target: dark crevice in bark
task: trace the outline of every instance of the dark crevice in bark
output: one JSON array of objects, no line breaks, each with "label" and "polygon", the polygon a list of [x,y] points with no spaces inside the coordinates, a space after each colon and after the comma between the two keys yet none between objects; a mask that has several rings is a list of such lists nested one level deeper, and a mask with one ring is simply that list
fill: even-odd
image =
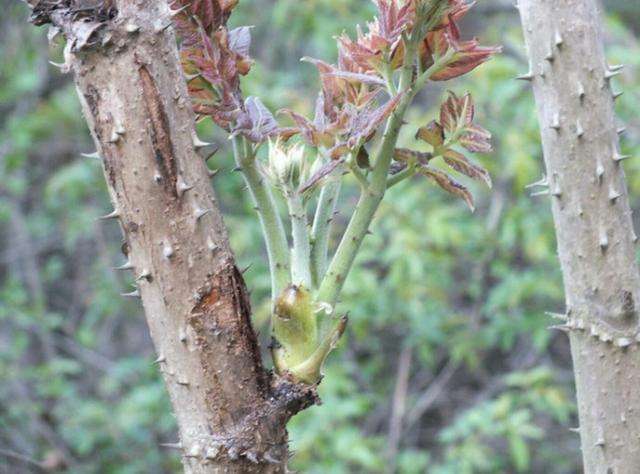
[{"label": "dark crevice in bark", "polygon": [[177,174],[176,165],[170,131],[166,114],[156,86],[152,77],[147,67],[143,63],[139,69],[140,81],[142,90],[142,94],[150,119],[150,135],[155,159],[160,171],[165,189],[175,197],[177,197]]}]

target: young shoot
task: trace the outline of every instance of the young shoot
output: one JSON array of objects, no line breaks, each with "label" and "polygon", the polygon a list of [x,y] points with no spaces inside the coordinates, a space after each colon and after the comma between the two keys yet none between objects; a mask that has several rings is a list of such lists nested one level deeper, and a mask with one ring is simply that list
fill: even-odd
[{"label": "young shoot", "polygon": [[[227,29],[227,20],[237,2],[225,0],[174,0],[175,23],[180,39],[182,62],[197,115],[210,118],[232,136],[235,159],[258,211],[268,256],[272,285],[273,358],[276,371],[301,383],[314,384],[320,381],[322,364],[346,328],[346,317],[338,317],[337,305],[341,290],[387,189],[419,174],[458,198],[462,198],[473,211],[474,203],[471,192],[451,175],[450,171],[491,184],[488,172],[464,153],[490,152],[490,133],[474,122],[474,105],[469,93],[460,97],[451,92],[440,108],[440,118],[418,128],[416,136],[430,151],[418,151],[398,146],[399,132],[406,124],[406,113],[418,93],[434,81],[447,81],[470,72],[500,50],[495,47],[481,47],[476,40],[462,40],[457,23],[474,5],[463,0],[374,0],[378,15],[352,38],[344,33],[338,39],[338,58],[335,64],[305,57],[318,69],[321,85],[312,119],[286,108],[279,112],[292,122],[283,127],[257,97],[242,98],[239,77],[250,72],[250,30],[246,27]],[[361,195],[335,250],[328,242],[335,222],[332,218],[342,187],[356,185]],[[268,160],[258,159],[256,151],[263,146],[269,146]],[[278,200],[286,204],[287,216],[279,214]]]}]

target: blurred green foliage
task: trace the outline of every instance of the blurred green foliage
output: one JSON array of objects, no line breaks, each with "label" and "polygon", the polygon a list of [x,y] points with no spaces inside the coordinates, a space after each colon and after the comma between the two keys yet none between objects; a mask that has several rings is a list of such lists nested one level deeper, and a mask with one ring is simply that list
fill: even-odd
[{"label": "blurred green foliage", "polygon": [[[453,87],[457,92],[472,91],[478,104],[478,122],[494,132],[496,152],[482,158],[496,182],[491,192],[473,184],[479,207],[473,215],[459,202],[418,178],[393,188],[383,205],[345,289],[342,305],[350,310],[350,328],[340,350],[331,357],[320,391],[324,403],[297,416],[290,425],[294,468],[307,473],[428,473],[445,474],[522,472],[579,473],[579,439],[567,429],[576,424],[567,338],[546,329],[552,323],[545,311],[563,311],[562,282],[556,259],[553,227],[547,197],[530,198],[524,187],[542,175],[538,130],[530,90],[511,79],[526,67],[518,21],[511,10],[472,15],[466,28],[482,36],[484,43],[503,43],[507,52]],[[79,473],[117,473],[178,472],[179,458],[159,444],[175,441],[175,424],[157,368],[140,306],[118,296],[132,281],[110,269],[119,264],[120,233],[115,225],[94,222],[110,206],[98,163],[78,156],[92,148],[71,83],[46,62],[61,55],[60,47],[48,49],[44,32],[25,24],[25,6],[1,0],[0,43],[0,289],[0,473],[38,472],[42,468]],[[247,94],[259,94],[272,109],[287,106],[309,112],[317,86],[314,68],[297,60],[303,55],[334,59],[333,36],[371,17],[370,4],[353,0],[243,1],[234,24],[254,24],[256,67],[244,84]],[[234,165],[227,150],[217,155],[215,166],[224,170],[215,183],[241,266],[254,263],[246,277],[252,292],[256,326],[266,342],[269,280],[258,223],[239,177],[229,172]],[[610,62],[630,65],[615,86],[626,91],[617,109],[628,130],[623,152],[639,156],[640,48],[634,34],[615,16],[606,24]],[[420,147],[412,138],[415,128],[432,119],[443,90],[431,87],[411,113],[402,145]],[[625,165],[635,209],[640,203],[640,165],[632,160]],[[412,353],[406,392],[396,390],[400,352]],[[356,199],[355,186],[343,196],[338,221],[343,225]],[[227,142],[209,123],[202,123],[201,135]],[[400,424],[399,436],[391,436],[391,424]],[[392,407],[405,405],[404,417]]]}]

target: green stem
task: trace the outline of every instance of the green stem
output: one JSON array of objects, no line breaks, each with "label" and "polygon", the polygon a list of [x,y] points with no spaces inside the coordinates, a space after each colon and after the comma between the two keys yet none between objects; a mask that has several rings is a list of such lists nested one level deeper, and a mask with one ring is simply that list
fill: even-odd
[{"label": "green stem", "polygon": [[241,168],[244,178],[255,204],[260,220],[267,251],[271,278],[272,297],[273,301],[290,282],[290,274],[289,251],[285,231],[274,201],[270,188],[265,185],[264,180],[256,166],[255,157],[250,147],[244,138],[237,137],[233,138],[233,148],[236,165]]},{"label": "green stem", "polygon": [[416,165],[408,165],[405,169],[391,176],[387,181],[387,189],[389,189],[395,185],[406,179],[411,177],[415,174],[416,170]]},{"label": "green stem", "polygon": [[358,167],[358,166],[353,160],[349,160],[348,165],[351,172],[354,176],[358,182],[362,189],[366,189],[368,187],[369,183],[366,177]]},{"label": "green stem", "polygon": [[311,270],[313,282],[317,286],[320,282],[326,269],[327,261],[329,236],[334,213],[341,186],[341,179],[334,179],[325,184],[320,192],[313,223],[311,237],[312,242],[311,255]]},{"label": "green stem", "polygon": [[307,224],[307,214],[302,197],[297,191],[286,191],[286,199],[290,216],[293,246],[291,252],[291,275],[293,284],[302,285],[309,289],[312,284],[310,259],[311,249]]},{"label": "green stem", "polygon": [[415,40],[408,44],[406,60],[400,77],[400,90],[405,93],[397,107],[388,119],[381,146],[379,150],[372,174],[371,184],[364,189],[341,241],[318,291],[318,299],[335,307],[338,297],[358,251],[375,213],[384,195],[387,177],[399,131],[402,125],[404,115],[412,98],[409,92],[416,48]]},{"label": "green stem", "polygon": [[[337,301],[345,280],[352,266],[358,251],[387,188],[388,173],[405,113],[419,89],[424,86],[427,80],[450,60],[453,53],[449,51],[440,58],[436,59],[431,67],[412,84],[413,67],[417,53],[418,40],[422,37],[418,31],[407,43],[404,65],[401,72],[399,90],[404,94],[395,110],[387,122],[382,143],[378,152],[371,178],[370,184],[362,193],[355,210],[318,291],[318,300],[329,304],[334,307]],[[442,2],[435,0],[434,5]]]}]

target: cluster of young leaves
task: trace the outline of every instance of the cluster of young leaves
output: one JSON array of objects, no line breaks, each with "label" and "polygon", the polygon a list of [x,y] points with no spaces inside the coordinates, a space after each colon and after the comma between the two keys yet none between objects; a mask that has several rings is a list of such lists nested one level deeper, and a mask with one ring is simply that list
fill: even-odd
[{"label": "cluster of young leaves", "polygon": [[417,130],[416,137],[430,145],[432,149],[432,153],[423,153],[402,148],[396,148],[394,157],[400,164],[397,171],[408,166],[416,167],[417,172],[425,176],[450,193],[463,198],[469,207],[474,211],[474,201],[471,192],[447,173],[430,165],[430,161],[437,157],[442,157],[445,164],[457,172],[471,178],[485,182],[487,186],[492,187],[491,175],[485,168],[466,157],[463,153],[455,149],[456,144],[472,153],[487,153],[491,151],[491,133],[473,122],[475,111],[475,105],[469,93],[460,98],[454,92],[449,92],[449,96],[440,108],[440,121],[434,120]]},{"label": "cluster of young leaves", "polygon": [[[257,97],[241,98],[240,76],[248,73],[251,65],[249,56],[250,30],[246,27],[228,30],[226,22],[236,2],[225,0],[203,0],[192,3],[174,0],[183,65],[197,114],[210,117],[233,137],[236,161],[257,204],[269,257],[275,303],[288,285],[299,285],[312,292],[317,304],[333,308],[360,246],[339,245],[329,264],[327,239],[331,222],[329,205],[337,196],[319,196],[313,227],[309,226],[307,207],[310,197],[331,178],[336,182],[346,170],[354,175],[363,191],[363,205],[351,215],[350,236],[345,235],[342,241],[361,242],[381,201],[370,196],[382,196],[387,187],[416,173],[426,176],[443,189],[464,199],[473,210],[473,198],[468,190],[445,172],[428,163],[440,155],[455,171],[490,182],[488,172],[453,148],[459,145],[472,152],[490,151],[490,133],[473,123],[474,106],[469,94],[459,98],[452,93],[442,106],[440,120],[420,129],[419,136],[433,147],[430,154],[395,148],[405,113],[418,92],[431,80],[443,81],[461,76],[483,63],[499,49],[479,47],[477,40],[462,41],[456,22],[468,12],[472,5],[464,0],[374,0],[378,15],[362,29],[358,28],[355,39],[343,33],[338,39],[338,57],[336,65],[307,57],[319,71],[321,87],[316,100],[314,117],[310,119],[290,109],[279,111],[291,119],[293,126],[283,127]],[[345,325],[337,320],[333,329],[314,341],[329,341],[318,346],[319,356],[307,346],[298,355],[292,348],[279,366],[279,371],[292,370],[314,360],[313,376],[300,379],[315,384],[321,364]],[[269,188],[264,190],[263,177],[267,185],[276,188],[287,202],[292,239],[287,238]],[[309,335],[292,336],[278,331],[279,324],[274,324],[274,338],[285,348]],[[257,148],[266,141],[270,143],[267,167],[257,159]],[[377,142],[376,158],[370,160],[367,149],[377,136],[385,121],[385,132]],[[306,149],[315,150],[316,161],[309,167]],[[293,145],[283,144],[296,135]]]},{"label": "cluster of young leaves", "polygon": [[[238,0],[175,0],[172,7],[180,9],[176,17],[176,25],[181,41],[181,55],[196,113],[200,116],[210,116],[219,126],[235,135],[241,134],[253,143],[260,143],[271,137],[280,137],[285,140],[298,134],[308,146],[321,150],[330,160],[299,188],[306,191],[336,169],[338,164],[353,156],[361,168],[368,169],[370,165],[365,145],[373,139],[380,126],[396,108],[405,91],[397,91],[393,74],[404,66],[408,39],[420,28],[419,54],[416,74],[428,74],[430,80],[443,81],[458,77],[472,70],[487,60],[500,49],[480,46],[476,40],[461,41],[457,23],[474,5],[463,0],[374,0],[379,15],[368,23],[365,32],[359,26],[354,40],[345,33],[338,37],[338,59],[335,65],[318,59],[303,58],[317,66],[321,81],[313,118],[309,119],[291,109],[282,109],[281,113],[293,119],[294,127],[281,127],[272,114],[258,98],[250,97],[243,101],[238,78],[248,73],[251,66],[249,51],[251,40],[249,27],[243,27],[227,30],[226,22]],[[420,133],[434,142],[434,157],[437,151],[453,169],[472,177],[480,177],[489,183],[488,173],[451,148],[458,142],[471,151],[489,152],[488,140],[490,136],[485,130],[471,123],[473,116],[473,103],[468,95],[461,99],[453,95],[442,105],[441,126],[431,124]],[[468,190],[443,172],[422,163],[416,170],[431,179],[442,188],[464,199],[473,208],[472,198]],[[411,157],[424,158],[419,154],[399,150],[395,155],[402,164],[393,168],[398,171],[413,161]],[[437,143],[438,128],[451,134],[446,142]],[[442,57],[447,59],[436,68],[429,69]],[[431,19],[426,25],[418,21],[418,17]],[[468,108],[464,119],[461,114],[463,106]]]},{"label": "cluster of young leaves", "polygon": [[249,27],[241,27],[229,30],[226,24],[231,12],[237,4],[237,0],[174,0],[171,5],[174,10],[174,25],[180,40],[180,51],[182,64],[188,83],[189,92],[194,102],[194,109],[199,117],[210,116],[217,125],[229,132],[244,107],[240,88],[240,76],[249,73],[252,64],[249,55],[251,39]]}]

